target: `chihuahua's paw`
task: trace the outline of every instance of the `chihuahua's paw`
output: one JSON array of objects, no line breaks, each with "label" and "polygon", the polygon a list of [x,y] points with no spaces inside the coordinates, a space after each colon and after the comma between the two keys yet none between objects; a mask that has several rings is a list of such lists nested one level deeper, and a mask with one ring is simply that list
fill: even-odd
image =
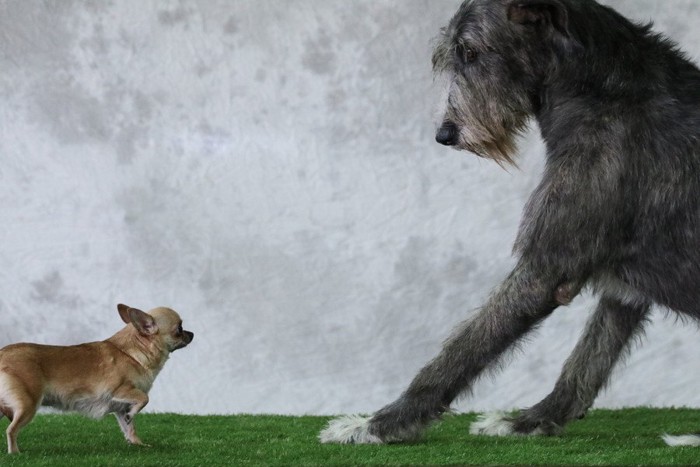
[{"label": "chihuahua's paw", "polygon": [[132,446],[135,446],[139,448],[151,448],[152,446],[152,445],[141,442],[137,442],[139,443],[128,443]]},{"label": "chihuahua's paw", "polygon": [[321,443],[358,444],[381,444],[384,442],[378,437],[369,433],[369,424],[371,417],[366,417],[355,415],[350,415],[337,418],[330,421],[324,430],[322,430],[318,437]]},{"label": "chihuahua's paw", "polygon": [[152,447],[151,445],[144,443],[138,438],[130,438],[132,439],[127,439],[128,444],[130,445],[149,448]]}]

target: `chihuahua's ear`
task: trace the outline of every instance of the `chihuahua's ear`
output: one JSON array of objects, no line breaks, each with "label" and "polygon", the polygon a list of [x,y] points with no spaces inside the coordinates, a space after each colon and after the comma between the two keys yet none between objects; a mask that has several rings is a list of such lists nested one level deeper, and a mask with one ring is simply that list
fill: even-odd
[{"label": "chihuahua's ear", "polygon": [[138,309],[129,307],[120,303],[117,307],[121,318],[125,323],[133,325],[139,333],[146,336],[155,334],[158,330],[156,323],[152,316]]},{"label": "chihuahua's ear", "polygon": [[117,305],[118,312],[121,318],[124,322],[124,323],[129,324],[131,323],[128,313],[129,307],[121,303]]}]

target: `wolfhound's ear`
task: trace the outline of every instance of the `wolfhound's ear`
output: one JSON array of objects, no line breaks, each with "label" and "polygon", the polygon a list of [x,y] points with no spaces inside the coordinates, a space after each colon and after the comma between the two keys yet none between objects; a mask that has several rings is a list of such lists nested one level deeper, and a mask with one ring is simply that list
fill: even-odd
[{"label": "wolfhound's ear", "polygon": [[508,5],[508,19],[516,24],[550,27],[565,37],[571,38],[569,27],[569,15],[566,7],[560,0],[515,0]]}]

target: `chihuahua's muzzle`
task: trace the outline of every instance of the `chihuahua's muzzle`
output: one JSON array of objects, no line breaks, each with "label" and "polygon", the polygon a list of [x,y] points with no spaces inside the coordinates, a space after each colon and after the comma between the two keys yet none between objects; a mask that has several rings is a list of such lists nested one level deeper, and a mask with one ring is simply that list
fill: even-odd
[{"label": "chihuahua's muzzle", "polygon": [[193,339],[194,335],[194,333],[189,331],[183,331],[183,337],[181,342],[171,349],[171,352],[185,347],[191,343]]}]

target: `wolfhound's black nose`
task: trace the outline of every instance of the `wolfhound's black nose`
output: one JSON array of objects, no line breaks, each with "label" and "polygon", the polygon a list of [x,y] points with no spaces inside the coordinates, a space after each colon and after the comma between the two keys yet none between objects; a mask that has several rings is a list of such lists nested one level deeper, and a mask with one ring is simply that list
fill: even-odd
[{"label": "wolfhound's black nose", "polygon": [[457,127],[454,123],[450,122],[446,122],[438,129],[436,136],[436,140],[437,142],[446,146],[452,146],[457,143],[458,131]]}]

